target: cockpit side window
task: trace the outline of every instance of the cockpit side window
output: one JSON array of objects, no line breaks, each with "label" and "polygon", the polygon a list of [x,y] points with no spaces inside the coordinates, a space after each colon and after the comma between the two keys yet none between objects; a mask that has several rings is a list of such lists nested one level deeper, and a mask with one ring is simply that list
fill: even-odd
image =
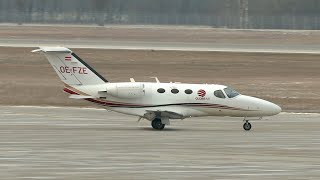
[{"label": "cockpit side window", "polygon": [[223,92],[221,91],[223,90],[216,90],[215,92],[214,90],[214,95],[219,98],[225,98],[225,96]]},{"label": "cockpit side window", "polygon": [[237,96],[240,95],[238,92],[233,89],[229,87],[225,88],[224,89],[224,90],[226,94],[229,98],[232,98]]}]

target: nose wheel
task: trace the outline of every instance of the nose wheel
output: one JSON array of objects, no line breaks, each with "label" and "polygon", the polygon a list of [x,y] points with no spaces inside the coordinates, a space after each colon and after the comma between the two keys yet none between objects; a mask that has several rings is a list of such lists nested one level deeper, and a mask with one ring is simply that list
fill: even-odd
[{"label": "nose wheel", "polygon": [[244,130],[248,131],[251,130],[251,126],[252,127],[250,122],[248,121],[246,121],[243,126]]}]

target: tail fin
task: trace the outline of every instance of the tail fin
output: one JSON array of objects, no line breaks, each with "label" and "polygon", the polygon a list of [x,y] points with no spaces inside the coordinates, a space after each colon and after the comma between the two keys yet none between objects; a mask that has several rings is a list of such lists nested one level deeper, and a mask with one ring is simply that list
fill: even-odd
[{"label": "tail fin", "polygon": [[64,47],[40,47],[40,49],[34,50],[31,52],[40,52],[44,53],[50,63],[60,78],[63,82],[69,85],[88,85],[103,84],[109,82],[99,74],[91,67],[69,49]]}]

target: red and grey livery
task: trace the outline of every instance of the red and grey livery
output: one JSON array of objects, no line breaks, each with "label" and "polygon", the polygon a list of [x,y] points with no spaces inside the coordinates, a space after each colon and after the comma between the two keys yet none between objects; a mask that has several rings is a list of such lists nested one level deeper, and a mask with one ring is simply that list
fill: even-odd
[{"label": "red and grey livery", "polygon": [[121,113],[132,115],[149,120],[153,128],[160,130],[171,123],[169,120],[203,116],[219,116],[244,117],[245,122],[243,126],[244,130],[251,130],[251,125],[247,118],[250,117],[257,117],[260,119],[264,116],[270,116],[275,115],[281,112],[281,108],[277,105],[267,101],[253,97],[242,95],[233,89],[224,85],[206,84],[161,83],[156,77],[157,82],[136,82],[131,77],[130,82],[124,82],[112,83],[107,80],[90,66],[83,60],[69,49],[64,47],[41,47],[33,52],[43,53],[46,57],[61,80],[65,85],[64,91],[70,94],[70,98],[85,100],[101,106],[106,109]]}]

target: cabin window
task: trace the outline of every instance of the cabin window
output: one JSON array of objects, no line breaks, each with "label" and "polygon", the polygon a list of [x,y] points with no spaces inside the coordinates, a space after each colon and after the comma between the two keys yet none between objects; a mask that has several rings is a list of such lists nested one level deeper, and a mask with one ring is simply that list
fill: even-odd
[{"label": "cabin window", "polygon": [[186,89],[185,92],[187,94],[192,94],[194,92],[190,89]]},{"label": "cabin window", "polygon": [[179,90],[177,89],[173,89],[170,91],[174,94],[180,93],[179,92]]},{"label": "cabin window", "polygon": [[214,90],[214,95],[219,98],[225,98],[225,96],[223,92],[221,91],[223,90],[216,90],[215,92]]},{"label": "cabin window", "polygon": [[164,93],[165,91],[165,89],[161,88],[160,88],[156,91],[159,93]]}]

